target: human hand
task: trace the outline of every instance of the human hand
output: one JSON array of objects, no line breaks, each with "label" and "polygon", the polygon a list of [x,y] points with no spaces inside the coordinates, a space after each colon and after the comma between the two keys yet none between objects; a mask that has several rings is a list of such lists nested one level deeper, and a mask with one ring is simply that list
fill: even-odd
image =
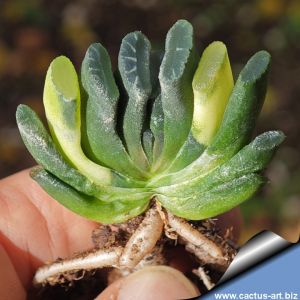
[{"label": "human hand", "polygon": [[[92,248],[91,233],[93,229],[97,227],[96,223],[87,220],[71,212],[56,202],[37,185],[29,176],[29,171],[25,170],[0,181],[0,300],[19,300],[26,299],[27,291],[30,287],[33,275],[38,267],[48,261],[52,261],[59,257],[69,257],[75,252],[79,252]],[[97,300],[114,299],[140,299],[144,292],[143,299],[148,295],[156,299],[188,298],[197,296],[198,291],[181,273],[172,268],[166,267],[154,267],[150,269],[144,269],[112,284],[98,296]],[[231,219],[235,221],[239,218]]]}]

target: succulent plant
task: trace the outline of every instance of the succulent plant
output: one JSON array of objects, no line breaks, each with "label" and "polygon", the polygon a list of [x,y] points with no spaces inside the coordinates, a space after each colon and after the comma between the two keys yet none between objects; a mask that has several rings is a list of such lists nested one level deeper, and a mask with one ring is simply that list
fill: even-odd
[{"label": "succulent plant", "polygon": [[153,199],[173,216],[191,220],[200,220],[213,217],[234,207],[250,197],[265,182],[259,172],[265,168],[277,147],[284,140],[284,135],[277,131],[263,133],[251,141],[251,136],[265,96],[268,70],[270,65],[270,55],[265,51],[261,51],[252,56],[240,73],[236,82],[234,82],[226,47],[222,42],[214,42],[205,49],[200,60],[194,45],[192,25],[181,19],[168,31],[164,52],[153,51],[147,38],[140,32],[130,33],[123,38],[119,54],[117,71],[113,73],[108,53],[100,43],[91,44],[82,63],[80,78],[69,59],[61,55],[52,61],[46,76],[43,100],[50,133],[46,129],[36,114],[28,106],[20,105],[17,110],[17,123],[25,145],[41,167],[35,168],[31,175],[47,193],[69,209],[85,217],[102,223],[113,224],[126,221],[145,212]]}]

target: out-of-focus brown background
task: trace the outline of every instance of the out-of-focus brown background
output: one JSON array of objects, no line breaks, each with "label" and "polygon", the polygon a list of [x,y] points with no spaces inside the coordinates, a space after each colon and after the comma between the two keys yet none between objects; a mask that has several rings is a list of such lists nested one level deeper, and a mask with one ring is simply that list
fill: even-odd
[{"label": "out-of-focus brown background", "polygon": [[297,240],[300,230],[300,71],[300,0],[253,0],[249,1],[229,0],[224,1],[178,0],[53,0],[1,0],[0,6],[0,178],[33,165],[34,162],[21,142],[15,122],[15,112],[17,104],[26,103],[43,116],[42,97],[44,76],[51,60],[57,55],[64,54],[71,58],[78,68],[85,52],[90,43],[99,41],[106,46],[115,65],[121,39],[127,33],[134,30],[141,30],[151,40],[154,47],[162,47],[167,30],[178,18],[184,18],[190,21],[194,26],[198,47],[200,51],[212,41],[217,40],[224,41],[227,45],[235,76],[242,66],[253,53],[261,49],[266,49],[272,54],[273,60],[267,99],[257,127],[257,133],[272,129],[281,129],[287,136],[286,142],[280,149],[266,173],[271,182],[252,199],[242,205],[245,222],[241,242],[245,241],[262,229],[270,229],[292,241]]}]

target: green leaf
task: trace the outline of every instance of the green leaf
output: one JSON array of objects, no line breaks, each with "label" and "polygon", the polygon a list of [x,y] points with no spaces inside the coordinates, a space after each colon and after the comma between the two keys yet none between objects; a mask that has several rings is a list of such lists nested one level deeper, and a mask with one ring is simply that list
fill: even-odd
[{"label": "green leaf", "polygon": [[143,140],[142,138],[143,143],[143,147],[147,157],[150,163],[152,163],[153,155],[153,148],[154,138],[152,133],[150,129],[146,130],[145,130],[143,134]]},{"label": "green leaf", "polygon": [[79,171],[93,182],[100,185],[107,185],[112,183],[112,177],[111,170],[96,164],[87,158],[83,152],[81,146],[81,129],[80,106],[80,95],[77,75],[73,65],[68,58],[61,56],[52,61],[48,70],[45,83],[44,92],[44,104],[46,115],[51,132],[56,144],[58,144],[66,157]]},{"label": "green leaf", "polygon": [[154,137],[153,150],[153,163],[155,163],[161,154],[162,152],[164,141],[164,117],[162,103],[161,99],[161,95],[159,94],[153,103],[151,116],[150,125],[151,132],[152,132]]},{"label": "green leaf", "polygon": [[[152,132],[153,121],[153,117],[156,118],[155,113],[157,113],[156,105],[160,98],[160,86],[158,76],[161,63],[163,56],[163,51],[152,51],[150,55],[150,75],[151,85],[152,89],[150,97],[147,103],[147,107],[146,114],[144,120],[143,133],[142,137],[143,147],[149,163],[150,167],[151,167],[153,164],[153,161],[158,157],[161,152],[162,146],[161,146],[159,155],[156,151],[158,150],[158,144],[163,141],[163,137],[157,135],[156,127]],[[163,133],[163,125],[161,129]],[[150,174],[152,170],[151,168],[150,169]]]},{"label": "green leaf", "polygon": [[69,184],[74,188],[89,195],[93,195],[97,193],[98,190],[94,184],[67,163],[59,152],[53,141],[37,115],[31,108],[25,105],[19,105],[17,109],[16,116],[18,127],[24,143],[31,154],[39,164],[40,164],[47,170],[63,181]]},{"label": "green leaf", "polygon": [[249,174],[225,183],[203,193],[195,193],[187,197],[181,197],[181,195],[173,196],[158,195],[158,199],[164,207],[177,216],[191,220],[199,220],[213,217],[231,209],[251,197],[264,182],[263,178],[261,176],[254,174]]},{"label": "green leaf", "polygon": [[142,197],[137,201],[125,201],[122,199],[112,202],[106,202],[100,199],[83,194],[77,191],[46,171],[39,169],[35,169],[31,174],[32,178],[39,183],[40,186],[51,196],[64,206],[76,213],[86,218],[106,224],[113,224],[127,221],[127,220],[136,216],[142,213],[147,209],[149,202],[149,198],[146,196]]},{"label": "green leaf", "polygon": [[270,131],[262,134],[258,136],[248,145],[243,148],[234,156],[228,161],[222,165],[212,172],[210,180],[215,182],[217,184],[223,181],[227,181],[247,174],[261,171],[267,166],[274,154],[280,144],[284,141],[285,137],[283,133],[279,131]]},{"label": "green leaf", "polygon": [[220,126],[226,106],[234,85],[232,73],[226,47],[222,42],[212,42],[204,51],[193,79],[194,107],[192,126],[189,136],[170,167],[167,171],[168,173],[175,172],[182,169],[197,159],[204,150],[206,146],[210,144],[217,131]]},{"label": "green leaf", "polygon": [[265,98],[267,82],[267,76],[270,65],[270,54],[265,51],[260,51],[251,57],[241,72],[229,100],[220,129],[217,134],[207,152],[214,155],[223,153],[223,157],[228,157],[237,152],[249,139],[252,133]]},{"label": "green leaf", "polygon": [[46,192],[67,208],[89,219],[108,224],[123,222],[144,212],[154,196],[165,209],[180,217],[197,220],[213,217],[232,208],[253,195],[265,180],[258,174],[265,168],[284,136],[281,132],[272,131],[262,134],[249,143],[266,91],[266,80],[271,56],[265,51],[258,52],[247,62],[234,87],[230,64],[225,44],[215,41],[204,50],[197,69],[198,60],[193,41],[193,28],[186,20],[179,20],[168,32],[163,55],[153,51],[147,38],[140,32],[130,33],[123,39],[119,54],[117,71],[113,74],[109,55],[100,43],[90,45],[82,64],[80,84],[73,65],[65,56],[58,57],[51,64],[47,73],[44,91],[44,105],[52,138],[36,114],[28,107],[20,105],[17,111],[17,122],[24,142],[30,152],[41,166],[33,171],[32,176]]},{"label": "green leaf", "polygon": [[201,155],[205,149],[205,145],[201,144],[198,143],[195,139],[192,133],[190,132],[185,142],[177,154],[174,160],[164,173],[173,173],[178,171],[181,170],[194,161]]},{"label": "green leaf", "polygon": [[90,46],[87,51],[82,64],[81,74],[82,84],[88,96],[86,103],[86,133],[89,146],[98,163],[104,164],[109,167],[125,175],[131,176],[142,180],[145,176],[144,172],[135,165],[127,153],[116,131],[117,121],[117,106],[119,98],[119,92],[112,73],[110,59],[108,54],[104,47],[99,43],[95,43]]},{"label": "green leaf", "polygon": [[[31,108],[25,105],[19,105],[16,114],[17,123],[24,143],[34,159],[48,171],[66,183],[67,183],[79,191],[87,194],[88,195],[100,195],[109,194],[111,200],[116,195],[126,198],[129,194],[132,199],[132,195],[144,193],[149,190],[143,188],[144,184],[141,184],[137,181],[133,181],[119,174],[112,172],[113,176],[112,186],[96,185],[67,163],[37,115]],[[136,188],[129,188],[133,186]]]},{"label": "green leaf", "polygon": [[161,90],[161,98],[164,115],[164,144],[162,153],[159,159],[153,167],[153,171],[160,172],[168,167],[185,141],[189,133],[191,127],[193,111],[193,93],[191,84],[193,75],[196,67],[196,56],[193,43],[193,29],[190,23],[180,19],[169,31],[166,39],[165,54],[160,69],[159,77]]},{"label": "green leaf", "polygon": [[122,78],[124,86],[129,96],[123,120],[123,131],[128,151],[133,161],[138,165],[145,170],[149,170],[149,163],[143,149],[141,140],[144,121],[146,113],[147,103],[152,91],[150,72],[150,57],[151,45],[147,38],[141,32],[133,32],[125,36],[122,42],[119,54],[119,58],[118,62],[120,74]]},{"label": "green leaf", "polygon": [[200,157],[184,169],[178,172],[164,176],[158,176],[152,180],[149,185],[153,186],[159,184],[160,186],[173,184],[185,181],[197,177],[202,177],[214,168],[229,159],[243,147],[249,140],[255,125],[255,123],[263,103],[266,91],[267,75],[270,64],[270,55],[265,51],[261,51],[253,55],[241,72],[235,85],[228,102],[221,125],[217,133],[212,142]]},{"label": "green leaf", "polygon": [[257,137],[248,145],[243,148],[234,156],[229,160],[212,171],[204,177],[198,177],[185,182],[169,186],[158,188],[155,190],[158,192],[170,196],[180,195],[185,198],[188,195],[192,195],[201,191],[201,193],[225,183],[248,174],[258,172],[264,169],[270,161],[276,149],[283,141],[285,137],[283,133],[278,131],[271,131],[262,134]]}]

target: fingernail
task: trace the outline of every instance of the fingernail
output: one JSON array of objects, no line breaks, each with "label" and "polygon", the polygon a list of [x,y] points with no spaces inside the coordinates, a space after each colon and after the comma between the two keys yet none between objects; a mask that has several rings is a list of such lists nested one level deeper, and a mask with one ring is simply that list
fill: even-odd
[{"label": "fingernail", "polygon": [[126,278],[122,283],[119,293],[118,300],[136,300],[140,299],[147,300],[165,300],[186,299],[198,296],[200,293],[192,283],[180,272],[172,268],[165,266],[153,266],[149,267],[146,267],[134,273]]}]

